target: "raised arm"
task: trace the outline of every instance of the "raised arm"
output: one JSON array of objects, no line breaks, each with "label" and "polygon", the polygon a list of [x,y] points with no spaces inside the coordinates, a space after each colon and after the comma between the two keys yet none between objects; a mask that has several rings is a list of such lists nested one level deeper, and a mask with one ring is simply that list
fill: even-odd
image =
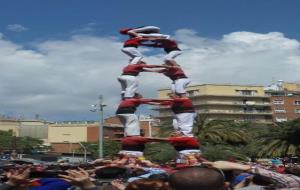
[{"label": "raised arm", "polygon": [[268,170],[265,169],[260,167],[255,167],[257,166],[252,167],[251,165],[247,165],[236,163],[225,161],[217,161],[215,162],[203,162],[203,164],[213,167],[223,170],[240,170],[266,177],[267,178],[271,179],[276,182],[275,183],[281,187],[291,188],[298,187],[300,186],[300,177],[299,177],[292,175],[286,174],[282,174]]}]

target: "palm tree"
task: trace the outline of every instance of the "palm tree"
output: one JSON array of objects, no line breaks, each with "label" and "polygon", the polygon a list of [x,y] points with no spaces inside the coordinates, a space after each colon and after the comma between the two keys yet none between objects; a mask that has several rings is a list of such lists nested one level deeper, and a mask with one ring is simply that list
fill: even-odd
[{"label": "palm tree", "polygon": [[293,121],[276,124],[272,127],[268,127],[268,130],[262,131],[261,134],[256,137],[255,140],[246,147],[251,155],[259,157],[281,157],[287,155],[300,155],[300,118]]},{"label": "palm tree", "polygon": [[207,117],[203,116],[198,116],[196,119],[195,129],[196,131],[195,133],[199,140],[203,142],[218,144],[222,143],[235,145],[240,144],[246,144],[249,140],[250,139],[245,129],[241,127],[239,127],[239,125],[233,121],[227,120],[208,120]]}]

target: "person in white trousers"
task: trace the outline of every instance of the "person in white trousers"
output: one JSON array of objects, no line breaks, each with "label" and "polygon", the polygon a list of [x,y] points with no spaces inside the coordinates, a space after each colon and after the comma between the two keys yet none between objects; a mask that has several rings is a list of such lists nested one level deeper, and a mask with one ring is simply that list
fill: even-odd
[{"label": "person in white trousers", "polygon": [[142,99],[142,96],[138,94],[137,93],[134,97],[130,98],[123,98],[118,107],[116,114],[120,119],[120,120],[124,127],[124,136],[140,136],[140,128],[138,116],[135,113],[137,109],[137,108],[140,104],[144,104],[157,105],[157,103],[150,99]]},{"label": "person in white trousers", "polygon": [[128,35],[132,37],[149,37],[166,38],[166,39],[170,38],[170,36],[165,34],[160,34],[160,28],[155,26],[141,26],[143,27],[129,28],[122,29],[121,28],[120,33],[124,35]]},{"label": "person in white trousers", "polygon": [[143,45],[145,46],[153,44],[150,39],[157,39],[155,38],[162,39],[169,38],[170,36],[169,35],[161,34],[159,33],[160,29],[160,28],[153,26],[146,26],[142,27],[134,28],[129,28],[120,30],[120,33],[124,35],[128,35],[130,38],[124,42],[123,48],[120,50],[131,58],[129,62],[131,64],[135,64],[142,60],[143,59],[143,55],[142,54],[138,49],[139,46]]},{"label": "person in white trousers", "polygon": [[160,66],[164,68],[157,70],[155,70],[155,72],[162,73],[166,76],[170,78],[172,80],[171,89],[172,93],[177,95],[180,96],[184,96],[186,95],[186,91],[185,88],[189,85],[191,81],[185,74],[181,67],[174,61],[170,62],[165,62],[165,64],[163,64]]},{"label": "person in white trousers", "polygon": [[184,96],[180,96],[172,94],[170,95],[171,99],[159,100],[154,101],[157,102],[161,105],[167,106],[171,106],[170,107],[174,114],[173,121],[173,127],[178,136],[182,136],[193,137],[193,133],[192,133],[194,122],[196,115],[196,113],[192,102],[188,97]]},{"label": "person in white trousers", "polygon": [[[122,89],[121,94],[123,97],[128,98],[132,97],[137,93],[138,87],[138,83],[137,76],[138,76],[140,72],[151,72],[150,68],[152,68],[163,67],[160,65],[148,65],[144,62],[140,61],[139,64],[130,64],[123,68],[123,72],[121,76],[118,77],[118,81],[120,82],[121,86]],[[151,71],[154,72],[156,71]]]}]

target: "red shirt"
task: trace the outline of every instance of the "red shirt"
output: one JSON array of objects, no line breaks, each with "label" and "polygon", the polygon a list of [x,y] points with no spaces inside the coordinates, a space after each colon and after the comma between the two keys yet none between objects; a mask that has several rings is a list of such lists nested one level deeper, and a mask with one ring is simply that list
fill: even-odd
[{"label": "red shirt", "polygon": [[139,48],[137,47],[143,44],[141,43],[145,41],[149,41],[148,39],[139,37],[133,37],[135,38],[131,38],[125,41],[123,47],[134,47]]},{"label": "red shirt", "polygon": [[169,137],[168,140],[168,142],[174,146],[181,147],[199,147],[200,144],[199,143],[197,139],[193,137]]},{"label": "red shirt", "polygon": [[173,67],[169,67],[165,69],[167,70],[163,71],[163,74],[168,77],[172,80],[174,80],[182,78],[187,78],[187,77],[184,73],[184,71],[179,67],[175,66]]},{"label": "red shirt", "polygon": [[152,66],[145,64],[130,64],[123,68],[123,74],[121,75],[129,75],[136,76],[141,72],[142,72],[144,68],[152,68]]},{"label": "red shirt", "polygon": [[134,137],[126,137],[122,138],[121,142],[123,146],[124,145],[137,145],[144,144],[148,142],[148,139],[143,137],[136,137],[132,136]]},{"label": "red shirt", "polygon": [[118,110],[117,108],[116,114],[134,114],[137,108],[140,104],[146,104],[151,101],[147,99],[130,98],[125,98],[127,99],[123,99],[119,105]]},{"label": "red shirt", "polygon": [[175,50],[179,50],[180,51],[180,49],[178,47],[178,45],[176,41],[175,40],[167,39],[157,39],[153,41],[157,42],[153,45],[153,47],[157,47],[164,48],[164,50],[168,53]]},{"label": "red shirt", "polygon": [[167,105],[171,106],[172,111],[176,114],[185,113],[194,113],[195,111],[192,101],[192,100],[186,97],[182,97],[184,98],[174,98],[170,100],[166,100],[166,101],[161,103],[161,105]]}]

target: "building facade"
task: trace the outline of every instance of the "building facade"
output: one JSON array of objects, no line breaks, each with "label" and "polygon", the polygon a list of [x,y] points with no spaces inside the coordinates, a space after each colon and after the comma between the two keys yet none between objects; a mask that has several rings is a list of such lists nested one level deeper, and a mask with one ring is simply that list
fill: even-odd
[{"label": "building facade", "polygon": [[22,119],[4,118],[0,118],[0,130],[5,131],[12,131],[13,135],[19,137],[23,137],[28,136],[34,138],[38,138],[46,141],[48,137],[48,126],[51,123],[43,120],[28,120]]},{"label": "building facade", "polygon": [[[71,122],[57,122],[49,126],[48,135],[48,141],[52,148],[52,152],[61,153],[72,153],[77,151],[80,147],[79,142],[84,142],[97,143],[99,135],[99,122],[85,122],[73,121]],[[109,117],[104,120],[104,138],[107,139],[120,138],[124,136],[124,128],[120,121],[118,117]],[[157,133],[158,128],[152,126],[153,119],[145,118],[140,120],[140,126],[146,137],[149,137]]]},{"label": "building facade", "polygon": [[[272,122],[272,111],[269,97],[265,95],[264,88],[263,86],[241,85],[230,85],[208,84],[201,85],[196,85],[187,87],[187,93],[188,97],[192,99],[194,105],[197,113],[204,116],[208,119],[226,119],[238,121],[245,121],[264,122],[268,123]],[[170,109],[165,107],[160,107],[158,110],[160,119],[167,119],[171,117],[172,113]],[[168,89],[163,89],[158,91],[158,98],[168,98],[168,95],[172,92]]]},{"label": "building facade", "polygon": [[270,96],[271,103],[273,115],[273,121],[275,122],[279,122],[290,121],[296,119],[300,117],[300,84],[298,83],[286,83],[280,80],[275,83],[265,88],[265,91],[268,96]]}]

